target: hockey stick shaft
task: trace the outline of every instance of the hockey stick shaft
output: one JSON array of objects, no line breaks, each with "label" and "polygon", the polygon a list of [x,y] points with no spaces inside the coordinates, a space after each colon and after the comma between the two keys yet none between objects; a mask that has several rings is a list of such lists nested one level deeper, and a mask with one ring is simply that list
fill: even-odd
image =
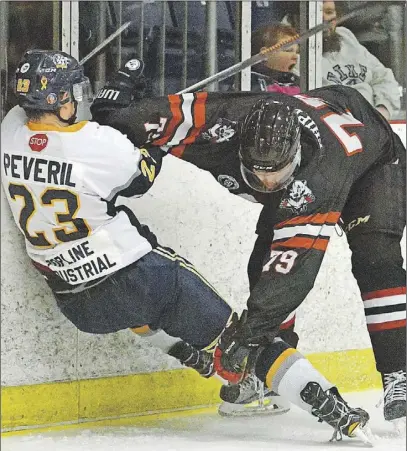
[{"label": "hockey stick shaft", "polygon": [[259,63],[267,59],[268,54],[288,48],[295,44],[300,44],[317,33],[332,28],[349,19],[354,17],[367,8],[367,5],[361,5],[343,16],[339,19],[321,23],[301,34],[299,34],[272,46],[264,49],[257,54],[247,59],[202,80],[178,92],[177,94],[187,93],[198,89],[212,83],[221,81],[236,74],[246,68]]},{"label": "hockey stick shaft", "polygon": [[97,53],[107,45],[129,27],[131,23],[131,21],[129,21],[124,24],[108,37],[103,41],[96,47],[87,55],[82,59],[78,63],[82,65],[85,63]]}]

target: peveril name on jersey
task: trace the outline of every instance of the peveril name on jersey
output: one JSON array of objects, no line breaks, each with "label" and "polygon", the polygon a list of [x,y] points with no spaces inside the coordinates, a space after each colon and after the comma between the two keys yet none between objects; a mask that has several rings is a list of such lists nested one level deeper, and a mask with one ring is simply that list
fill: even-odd
[{"label": "peveril name on jersey", "polygon": [[5,175],[17,179],[36,182],[73,187],[77,185],[72,181],[73,165],[72,163],[62,162],[57,161],[54,159],[46,159],[22,155],[17,155],[4,153],[3,160]]}]

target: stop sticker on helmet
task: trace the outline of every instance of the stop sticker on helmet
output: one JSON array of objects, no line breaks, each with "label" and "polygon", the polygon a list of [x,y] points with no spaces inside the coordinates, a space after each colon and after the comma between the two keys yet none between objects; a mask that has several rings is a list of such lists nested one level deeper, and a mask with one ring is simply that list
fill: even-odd
[{"label": "stop sticker on helmet", "polygon": [[29,140],[29,146],[33,152],[40,152],[47,146],[48,142],[48,138],[46,134],[34,134]]}]

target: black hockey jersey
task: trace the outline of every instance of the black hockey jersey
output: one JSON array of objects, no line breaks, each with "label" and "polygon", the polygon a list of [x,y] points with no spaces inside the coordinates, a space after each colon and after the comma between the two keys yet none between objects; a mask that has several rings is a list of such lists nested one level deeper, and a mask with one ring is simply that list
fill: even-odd
[{"label": "black hockey jersey", "polygon": [[[314,283],[330,239],[349,195],[356,182],[371,168],[380,163],[405,162],[405,152],[400,140],[383,117],[354,89],[341,86],[332,86],[293,96],[274,93],[211,93],[201,92],[150,99],[119,108],[111,107],[103,101],[93,107],[94,119],[124,131],[137,146],[147,141],[209,172],[231,193],[245,196],[264,204],[257,226],[257,233],[271,242],[270,256],[259,282],[252,291],[248,301],[249,317],[258,328],[266,328],[277,320],[266,313],[274,300],[280,304],[287,298],[286,309],[280,313],[283,319],[304,300]],[[239,124],[255,102],[266,97],[280,100],[295,107],[302,125],[301,144],[301,164],[292,183],[284,190],[266,195],[255,192],[245,184],[241,175],[238,153],[239,145]]]}]

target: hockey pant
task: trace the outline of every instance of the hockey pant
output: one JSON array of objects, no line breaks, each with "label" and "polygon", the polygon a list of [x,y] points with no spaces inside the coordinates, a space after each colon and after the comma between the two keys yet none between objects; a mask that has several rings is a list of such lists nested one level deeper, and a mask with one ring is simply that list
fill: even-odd
[{"label": "hockey pant", "polygon": [[159,246],[131,265],[118,271],[96,286],[78,293],[55,294],[60,310],[77,328],[85,332],[97,334],[111,333],[120,330],[145,326],[153,330],[162,330],[172,337],[178,337],[199,349],[205,348],[217,339],[223,330],[231,314],[231,308],[190,262],[180,256],[171,249]]},{"label": "hockey pant", "polygon": [[404,269],[400,243],[406,223],[406,191],[405,152],[401,154],[398,164],[390,164],[377,167],[362,178],[352,191],[342,215],[344,227],[352,254],[352,271],[360,290],[364,305],[367,326],[376,360],[377,371],[386,373],[398,371],[406,368],[406,273]]}]

